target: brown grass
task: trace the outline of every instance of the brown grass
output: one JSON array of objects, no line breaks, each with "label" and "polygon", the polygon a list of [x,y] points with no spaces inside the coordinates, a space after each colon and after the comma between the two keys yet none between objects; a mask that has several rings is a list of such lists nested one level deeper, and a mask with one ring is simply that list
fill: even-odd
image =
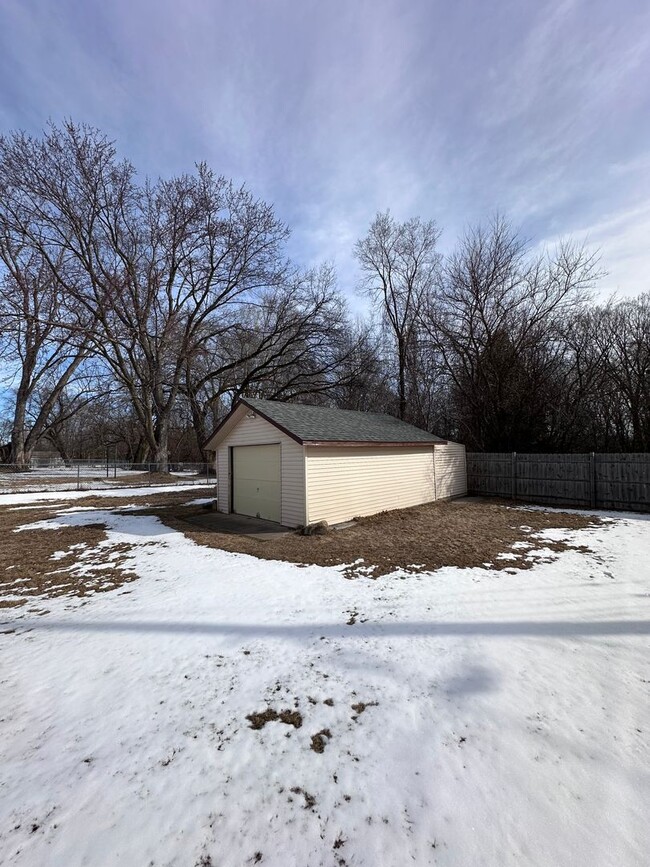
[{"label": "brown grass", "polygon": [[[346,576],[365,575],[376,577],[399,569],[411,572],[428,571],[447,566],[474,567],[489,563],[496,570],[510,567],[529,568],[534,562],[525,558],[529,550],[542,547],[558,552],[574,546],[561,542],[541,542],[533,538],[533,534],[551,528],[580,529],[600,523],[599,519],[570,513],[525,511],[500,501],[456,500],[428,504],[357,519],[353,526],[323,536],[281,535],[262,540],[203,529],[187,522],[187,518],[203,512],[199,507],[179,508],[169,507],[154,511],[166,524],[205,546],[249,554],[263,559],[286,561],[299,564],[347,565]],[[530,549],[515,552],[517,560],[498,559],[499,554],[509,552],[515,542],[528,542]]]},{"label": "brown grass", "polygon": [[132,546],[124,544],[97,549],[98,544],[107,538],[102,524],[52,529],[25,530],[19,533],[8,527],[7,513],[0,516],[0,531],[3,541],[0,557],[0,608],[20,606],[34,596],[51,597],[66,595],[84,596],[91,592],[111,590],[135,578],[135,574],[119,568]]},{"label": "brown grass", "polygon": [[[124,563],[133,546],[124,543],[97,548],[106,538],[105,526],[98,521],[87,525],[50,529],[38,529],[15,532],[19,526],[54,517],[62,510],[77,504],[103,511],[145,500],[129,498],[102,498],[89,496],[70,502],[60,501],[17,508],[5,506],[0,512],[0,609],[21,606],[35,597],[85,596],[91,593],[112,590],[136,578],[136,574],[123,568]],[[146,505],[167,504],[176,505],[196,497],[196,492],[187,492],[153,494],[146,499]],[[63,552],[64,556],[53,557],[58,552]]]},{"label": "brown grass", "polygon": [[303,721],[302,715],[298,711],[294,711],[287,709],[278,712],[271,708],[267,708],[262,712],[253,712],[245,717],[251,723],[250,728],[256,730],[262,729],[268,722],[279,721],[287,725],[291,725],[295,728],[301,728]]}]

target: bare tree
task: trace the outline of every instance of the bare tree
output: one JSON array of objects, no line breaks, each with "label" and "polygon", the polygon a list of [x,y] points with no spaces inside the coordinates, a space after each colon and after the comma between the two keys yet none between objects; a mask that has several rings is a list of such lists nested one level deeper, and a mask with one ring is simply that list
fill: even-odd
[{"label": "bare tree", "polygon": [[265,293],[254,303],[238,305],[232,312],[228,330],[207,340],[187,365],[185,389],[193,414],[195,428],[201,446],[215,418],[225,413],[240,395],[254,396],[285,400],[305,397],[312,401],[324,400],[360,375],[364,362],[358,352],[364,337],[353,334],[349,326],[346,307],[335,285],[335,276],[332,267],[324,266],[307,272],[289,274],[283,285]]},{"label": "bare tree", "polygon": [[[0,345],[7,369],[11,371],[8,384],[14,396],[11,423],[10,444],[5,461],[22,469],[29,465],[32,453],[39,440],[50,432],[55,422],[61,418],[63,396],[67,395],[65,412],[74,412],[86,399],[83,366],[89,355],[88,328],[79,329],[79,316],[68,307],[60,284],[48,261],[28,246],[13,243],[10,235],[3,233],[0,237],[0,258],[6,269],[0,283]],[[61,270],[64,266],[60,256],[56,261],[56,269]]]},{"label": "bare tree", "polygon": [[409,345],[413,337],[424,300],[435,284],[439,263],[436,245],[441,233],[433,221],[425,222],[416,217],[400,224],[387,212],[376,215],[365,238],[357,242],[354,251],[362,272],[361,286],[378,307],[394,341],[397,369],[398,414],[402,420],[407,417],[407,373]]},{"label": "bare tree", "polygon": [[[280,283],[287,269],[280,249],[288,231],[269,206],[200,165],[195,174],[139,185],[132,165],[117,160],[114,146],[96,130],[68,123],[62,129],[52,126],[41,140],[19,133],[0,139],[0,217],[8,232],[25,240],[49,266],[59,283],[96,327],[87,333],[95,352],[102,355],[131,400],[150,453],[161,471],[167,468],[169,428],[188,364],[204,343],[225,333],[232,323],[230,312],[235,304],[254,303],[257,295]],[[71,262],[84,279],[70,279]]]},{"label": "bare tree", "polygon": [[287,230],[269,205],[200,164],[193,173],[165,180],[141,181],[130,162],[118,159],[114,145],[94,128],[67,123],[36,138],[21,133],[0,137],[0,357],[2,376],[11,389],[10,410],[0,418],[1,458],[25,465],[38,440],[48,438],[66,459],[96,451],[109,441],[133,462],[153,461],[164,471],[170,454],[198,457],[210,425],[240,395],[330,403],[357,409],[387,411],[480,449],[649,449],[650,441],[650,302],[647,297],[595,307],[588,294],[599,273],[596,257],[570,242],[540,255],[501,217],[467,232],[444,263],[436,250],[440,233],[435,223],[414,219],[399,223],[388,213],[378,214],[354,251],[361,270],[361,287],[374,302],[373,318],[353,325],[329,266],[303,272],[284,259]]},{"label": "bare tree", "polygon": [[650,451],[650,292],[636,298],[614,303],[595,311],[599,326],[593,337],[593,342],[604,362],[603,400],[607,400],[605,421],[612,430],[618,448],[625,451]]},{"label": "bare tree", "polygon": [[565,347],[561,339],[563,323],[577,314],[598,274],[596,257],[579,247],[566,242],[550,253],[535,255],[505,220],[497,216],[487,228],[479,227],[469,231],[445,264],[440,290],[429,299],[422,322],[433,350],[441,356],[450,385],[450,393],[459,436],[473,448],[496,451],[539,447],[548,435],[549,411],[556,399],[554,385],[565,358]]}]

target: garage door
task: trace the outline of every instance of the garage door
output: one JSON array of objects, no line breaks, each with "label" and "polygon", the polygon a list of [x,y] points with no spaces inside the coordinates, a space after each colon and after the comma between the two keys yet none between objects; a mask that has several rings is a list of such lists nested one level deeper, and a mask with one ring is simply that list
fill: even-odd
[{"label": "garage door", "polygon": [[260,445],[233,447],[233,512],[261,518],[281,523],[281,472],[280,445]]}]

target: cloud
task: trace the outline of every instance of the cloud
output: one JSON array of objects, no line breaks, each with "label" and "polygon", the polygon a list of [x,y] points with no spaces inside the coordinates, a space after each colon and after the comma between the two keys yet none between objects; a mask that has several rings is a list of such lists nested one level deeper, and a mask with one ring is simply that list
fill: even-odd
[{"label": "cloud", "polygon": [[577,226],[573,234],[584,239],[588,246],[595,250],[600,250],[602,265],[606,272],[598,287],[601,298],[613,293],[619,297],[631,296],[644,292],[650,292],[650,255],[648,255],[648,240],[650,236],[650,201],[642,205],[608,215],[594,224]]},{"label": "cloud", "polygon": [[205,159],[218,171],[249,184],[255,193],[274,202],[281,217],[293,226],[291,253],[308,264],[325,258],[336,263],[346,291],[355,284],[352,242],[364,234],[375,212],[389,207],[399,219],[418,214],[444,227],[442,246],[448,248],[461,228],[500,209],[537,240],[595,226],[615,284],[630,287],[646,265],[646,243],[630,215],[650,201],[650,86],[650,6],[638,0],[571,0],[432,3],[428,0],[329,0],[251,0],[239,4],[209,0],[121,0],[95,5],[82,0],[4,0],[0,5],[0,125],[37,132],[47,120],[69,116],[101,126],[142,171],[155,175],[190,170],[195,161]]}]

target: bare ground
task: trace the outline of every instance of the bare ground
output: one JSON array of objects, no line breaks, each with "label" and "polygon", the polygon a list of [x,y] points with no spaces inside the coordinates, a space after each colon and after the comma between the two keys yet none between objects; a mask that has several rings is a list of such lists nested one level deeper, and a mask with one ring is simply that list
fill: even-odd
[{"label": "bare ground", "polygon": [[[490,563],[492,568],[529,568],[534,561],[525,558],[531,549],[545,547],[557,552],[573,546],[560,542],[541,542],[533,537],[535,533],[552,528],[580,529],[600,523],[600,519],[571,513],[548,512],[522,509],[501,501],[455,500],[428,504],[357,519],[353,526],[324,535],[303,536],[297,533],[260,540],[249,537],[210,531],[189,523],[186,518],[202,513],[201,507],[179,508],[173,506],[152,510],[163,522],[205,546],[250,554],[262,559],[286,561],[298,564],[345,565],[348,577],[359,575],[376,577],[400,569],[408,572],[429,571],[445,566],[474,567]],[[514,543],[521,543],[521,548],[513,553],[514,559],[499,559],[498,555],[509,552]]]}]

